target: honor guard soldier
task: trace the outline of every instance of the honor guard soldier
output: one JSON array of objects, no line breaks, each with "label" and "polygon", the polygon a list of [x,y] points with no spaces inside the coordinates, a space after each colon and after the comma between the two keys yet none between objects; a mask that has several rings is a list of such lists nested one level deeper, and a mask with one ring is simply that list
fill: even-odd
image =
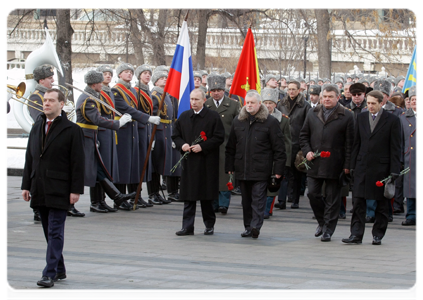
[{"label": "honor guard soldier", "polygon": [[215,111],[219,114],[225,130],[225,137],[224,141],[220,146],[219,153],[219,195],[217,200],[216,198],[213,204],[215,211],[219,211],[223,214],[226,214],[230,203],[231,193],[228,189],[227,184],[229,181],[229,175],[226,173],[224,168],[225,164],[225,150],[233,120],[239,113],[241,109],[240,102],[234,101],[226,96],[225,95],[225,83],[227,79],[223,76],[219,75],[210,75],[208,78],[208,86],[210,90],[211,97],[204,104],[204,106],[213,111]]},{"label": "honor guard soldier", "polygon": [[202,77],[200,72],[199,71],[195,71],[194,73],[193,71],[194,81],[194,87],[196,88],[200,88],[201,85],[202,87]]},{"label": "honor guard soldier", "polygon": [[202,89],[206,94],[207,92],[207,79],[208,75],[207,71],[203,70],[201,71],[200,71],[202,78],[202,87],[199,88]]},{"label": "honor guard soldier", "polygon": [[[51,89],[53,86],[54,78],[53,80],[54,71],[52,66],[45,64],[34,69],[33,74],[34,79],[37,83],[34,92],[30,95],[29,99],[41,105],[40,109],[43,104],[44,100],[44,94],[47,89]],[[28,107],[30,115],[34,122],[35,122],[37,118],[42,112],[31,107]],[[32,106],[38,107],[36,104]]]},{"label": "honor guard soldier", "polygon": [[382,108],[390,113],[394,114],[394,115],[399,117],[402,113],[402,109],[398,107],[388,100],[391,94],[391,85],[390,81],[386,80],[377,80],[374,85],[374,90],[382,91],[383,95]]},{"label": "honor guard soldier", "polygon": [[244,104],[244,99],[241,97],[237,95],[232,95],[229,97],[230,93],[230,91],[234,75],[228,72],[226,72],[221,75],[224,77],[225,77],[225,88],[224,95],[227,97],[236,101],[240,103],[242,107]]},{"label": "honor guard soldier", "polygon": [[[118,206],[124,201],[135,197],[135,193],[131,194],[124,194],[119,191],[112,182],[113,180],[109,172],[106,168],[99,150],[97,136],[99,127],[107,128],[113,130],[117,130],[131,120],[131,116],[127,114],[122,116],[119,121],[108,118],[102,117],[100,113],[102,109],[101,104],[82,92],[76,103],[77,123],[82,129],[84,134],[85,174],[84,177],[84,186],[96,187],[97,180],[105,192]],[[87,85],[84,91],[98,99],[100,98],[100,93],[102,89],[103,74],[95,70],[91,70],[84,75],[84,80]],[[91,197],[91,202],[90,211],[95,212],[108,213],[107,208],[103,208],[100,203],[101,197],[92,190]]]},{"label": "honor guard soldier", "polygon": [[279,102],[285,97],[286,93],[283,91],[279,89],[279,85],[278,84],[276,75],[272,74],[267,74],[265,78],[265,84],[266,88],[271,88],[280,90],[279,91],[278,102]]},{"label": "honor guard soldier", "polygon": [[[155,204],[167,204],[171,202],[170,200],[164,198],[159,194],[160,186],[160,175],[167,177],[167,189],[173,200],[179,200],[178,192],[178,182],[180,174],[180,170],[178,169],[173,173],[170,171],[174,165],[179,161],[180,156],[177,152],[172,150],[174,145],[171,138],[172,134],[172,122],[174,118],[174,110],[175,108],[169,95],[164,96],[164,104],[162,109],[160,112],[160,123],[157,127],[152,155],[153,167],[152,180],[147,183],[149,197],[149,201]],[[152,77],[152,82],[155,86],[152,90],[153,110],[153,115],[158,115],[159,105],[161,100],[168,75],[168,73],[163,71],[155,71]]]},{"label": "honor guard soldier", "polygon": [[[141,176],[140,166],[142,158],[140,158],[139,145],[138,123],[145,125],[148,123],[159,124],[161,118],[150,115],[138,110],[137,92],[131,85],[131,81],[134,74],[134,70],[133,66],[127,63],[123,63],[118,66],[116,70],[119,78],[117,83],[112,89],[115,100],[115,105],[117,110],[122,113],[127,113],[132,116],[133,122],[124,125],[117,133],[118,142],[117,147],[119,166],[119,181],[116,185],[119,190],[124,193],[126,190],[126,184],[130,190],[132,184],[138,184]],[[118,208],[126,210],[131,210],[132,206],[124,202]]]}]

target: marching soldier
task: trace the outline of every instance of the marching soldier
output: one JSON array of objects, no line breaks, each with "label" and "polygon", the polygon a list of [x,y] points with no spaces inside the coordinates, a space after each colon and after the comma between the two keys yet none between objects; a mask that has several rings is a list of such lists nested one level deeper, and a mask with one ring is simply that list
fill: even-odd
[{"label": "marching soldier", "polygon": [[[149,196],[149,201],[155,204],[168,204],[172,200],[176,201],[179,200],[178,191],[178,183],[180,172],[179,167],[173,174],[170,170],[178,161],[180,157],[171,138],[172,132],[172,123],[176,118],[176,110],[177,104],[173,103],[170,95],[164,96],[164,104],[160,114],[160,123],[157,127],[152,155],[153,167],[152,180],[147,184]],[[163,71],[155,71],[152,77],[152,83],[156,86],[152,89],[153,111],[153,115],[157,115],[160,103],[168,75],[168,73]],[[169,199],[165,199],[159,194],[160,186],[160,175],[166,176],[166,184],[169,195]]]},{"label": "marching soldier", "polygon": [[225,141],[220,145],[219,168],[219,197],[215,200],[213,204],[215,211],[219,210],[222,214],[226,214],[230,203],[231,196],[231,192],[228,191],[227,184],[229,181],[229,175],[225,173],[225,150],[233,120],[239,113],[241,109],[240,101],[233,101],[225,95],[226,77],[219,75],[210,75],[208,78],[208,84],[211,96],[204,104],[204,106],[211,110],[218,112],[225,130]]},{"label": "marching soldier", "polygon": [[[98,142],[97,135],[99,126],[113,130],[117,130],[131,120],[131,116],[127,114],[123,115],[118,122],[101,116],[100,112],[102,109],[101,104],[82,92],[76,103],[77,123],[82,129],[85,137],[84,147],[85,161],[84,186],[95,187],[97,180],[107,195],[119,205],[124,201],[129,199],[135,197],[135,193],[131,194],[122,194],[115,186],[112,182],[113,178],[105,166],[101,155],[97,146]],[[100,98],[100,93],[102,88],[103,74],[94,70],[85,73],[84,80],[87,85],[84,90],[96,98]],[[100,198],[95,194],[91,194],[91,202],[90,211],[95,212],[108,213],[107,209],[101,207]]]},{"label": "marching soldier", "polygon": [[[127,113],[131,115],[134,121],[123,126],[117,133],[118,142],[117,147],[119,166],[119,181],[116,185],[119,190],[124,193],[126,190],[126,185],[138,184],[141,176],[140,161],[144,158],[140,158],[138,126],[138,122],[144,125],[148,123],[159,124],[161,118],[150,115],[138,110],[137,92],[131,85],[131,81],[134,74],[134,68],[129,63],[122,63],[117,67],[118,83],[112,89],[115,100],[115,105],[117,110],[122,113]],[[126,210],[131,210],[132,206],[125,202],[118,208]]]}]

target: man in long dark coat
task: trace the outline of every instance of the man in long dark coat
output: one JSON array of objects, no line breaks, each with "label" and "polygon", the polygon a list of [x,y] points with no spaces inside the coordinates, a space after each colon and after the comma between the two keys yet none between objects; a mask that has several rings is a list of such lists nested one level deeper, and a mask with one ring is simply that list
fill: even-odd
[{"label": "man in long dark coat", "polygon": [[401,124],[398,117],[385,111],[382,107],[383,94],[379,91],[373,91],[367,94],[367,103],[368,111],[360,113],[357,117],[355,128],[355,136],[353,150],[351,160],[351,167],[354,171],[353,176],[354,183],[353,194],[354,203],[350,229],[351,233],[350,237],[341,241],[348,243],[360,244],[364,235],[366,208],[366,199],[376,199],[378,203],[375,213],[375,221],[372,232],[373,238],[372,245],[379,245],[387,230],[390,199],[384,198],[384,186],[377,186],[376,182],[384,179],[390,176],[393,181],[397,178],[400,170],[401,140]]},{"label": "man in long dark coat", "polygon": [[[325,242],[330,241],[337,224],[341,202],[340,197],[341,184],[339,180],[343,172],[348,175],[350,171],[350,159],[354,137],[354,121],[352,113],[338,102],[340,96],[338,87],[334,85],[327,85],[323,90],[323,95],[322,104],[310,110],[303,126],[301,130],[299,139],[304,156],[308,161],[312,163],[307,171],[308,181],[308,197],[314,214],[318,223],[315,237],[322,235],[321,240]],[[332,154],[328,158],[320,157],[314,158],[314,151],[328,151]],[[322,188],[324,182],[325,184],[325,198],[322,197]]]},{"label": "man in long dark coat", "polygon": [[54,286],[54,281],[66,278],[66,270],[62,253],[64,244],[64,232],[65,222],[69,205],[77,202],[84,191],[84,171],[83,132],[77,125],[69,121],[62,109],[66,100],[63,94],[59,89],[48,89],[45,94],[43,106],[44,111],[36,121],[30,133],[26,153],[24,171],[21,188],[23,199],[31,202],[31,207],[39,209],[44,233],[47,243],[46,266],[43,271],[41,280],[36,283],[40,286],[49,287]]},{"label": "man in long dark coat", "polygon": [[[205,93],[200,89],[194,89],[190,95],[190,102],[192,109],[183,112],[175,123],[174,130],[172,138],[175,143],[177,148],[183,153],[189,152],[186,158],[182,160],[182,171],[181,178],[180,199],[184,201],[184,208],[182,225],[182,229],[176,232],[176,236],[194,235],[194,224],[196,208],[196,201],[200,200],[203,219],[206,228],[204,232],[205,235],[210,235],[214,233],[214,226],[216,218],[212,205],[212,201],[218,197],[219,187],[219,147],[224,141],[225,131],[219,114],[203,106],[206,99]],[[207,138],[194,145],[191,144],[200,136],[203,131]]]}]

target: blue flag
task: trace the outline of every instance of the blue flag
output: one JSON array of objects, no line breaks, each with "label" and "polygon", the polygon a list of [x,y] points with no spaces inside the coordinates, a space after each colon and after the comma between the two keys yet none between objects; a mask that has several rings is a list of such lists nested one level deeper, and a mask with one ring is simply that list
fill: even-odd
[{"label": "blue flag", "polygon": [[411,87],[416,85],[416,77],[417,79],[416,70],[417,66],[416,57],[416,47],[418,46],[415,46],[411,62],[409,66],[407,74],[403,88],[402,93],[404,93]]}]

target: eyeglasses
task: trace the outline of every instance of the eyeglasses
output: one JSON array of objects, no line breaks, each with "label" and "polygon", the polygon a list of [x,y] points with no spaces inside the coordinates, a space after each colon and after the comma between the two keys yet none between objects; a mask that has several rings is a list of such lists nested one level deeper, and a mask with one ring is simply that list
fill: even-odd
[{"label": "eyeglasses", "polygon": [[352,96],[357,97],[355,96],[360,96],[364,93],[357,93],[359,94],[355,93],[352,93]]}]

